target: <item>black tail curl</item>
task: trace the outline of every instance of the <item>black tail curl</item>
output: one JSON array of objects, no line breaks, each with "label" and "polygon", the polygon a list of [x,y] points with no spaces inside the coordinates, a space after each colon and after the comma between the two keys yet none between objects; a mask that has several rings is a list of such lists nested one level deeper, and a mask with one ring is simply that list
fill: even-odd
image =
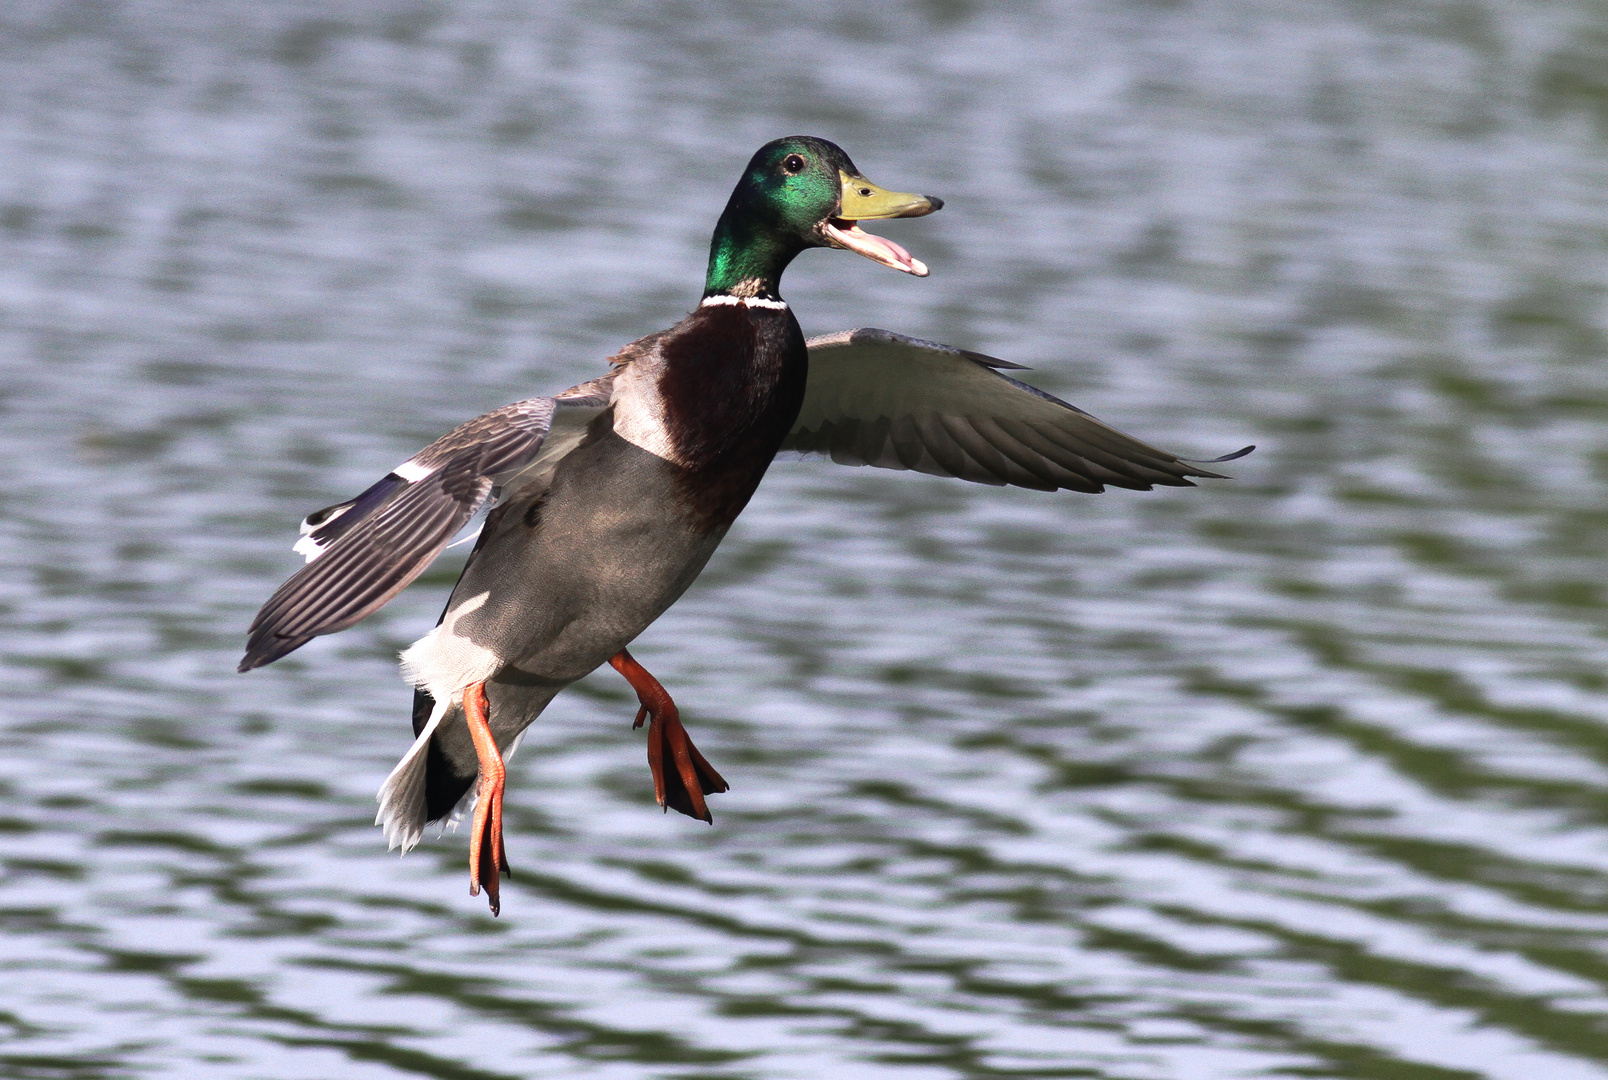
[{"label": "black tail curl", "polygon": [[[426,749],[425,782],[426,820],[432,823],[449,815],[477,780],[477,774],[473,771],[463,773],[441,749],[434,736]],[[415,739],[423,731],[435,706],[435,699],[425,690],[415,689],[412,722]]]}]

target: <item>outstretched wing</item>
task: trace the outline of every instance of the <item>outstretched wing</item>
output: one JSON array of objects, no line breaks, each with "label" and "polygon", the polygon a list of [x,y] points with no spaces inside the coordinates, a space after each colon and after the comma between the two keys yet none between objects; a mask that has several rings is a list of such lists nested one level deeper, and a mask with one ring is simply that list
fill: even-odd
[{"label": "outstretched wing", "polygon": [[[782,449],[827,455],[838,463],[917,471],[995,485],[1099,492],[1109,485],[1146,491],[1155,485],[1191,486],[1190,477],[1222,477],[1124,434],[1071,405],[1033,387],[1000,374],[997,369],[1020,367],[985,355],[869,327],[810,339],[809,373],[804,406]],[[1228,460],[1250,452],[1251,447],[1205,464]]]},{"label": "outstretched wing", "polygon": [[591,419],[609,404],[607,378],[577,387],[555,398],[535,398],[509,405],[468,422],[421,451],[355,499],[311,514],[302,524],[303,537],[295,546],[309,561],[271,596],[251,624],[246,653],[238,668],[243,672],[270,663],[318,636],[345,629],[377,610],[421,574],[462,526],[503,486],[541,471],[578,445]]}]

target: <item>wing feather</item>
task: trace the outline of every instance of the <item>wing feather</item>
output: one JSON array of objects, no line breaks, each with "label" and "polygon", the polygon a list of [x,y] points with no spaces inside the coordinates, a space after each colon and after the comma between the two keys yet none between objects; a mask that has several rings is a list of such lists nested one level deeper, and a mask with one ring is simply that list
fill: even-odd
[{"label": "wing feather", "polygon": [[892,419],[890,423],[891,444],[890,448],[894,462],[883,467],[917,470],[924,460],[930,458],[925,449],[916,425],[911,417],[901,416]]},{"label": "wing feather", "polygon": [[967,417],[939,414],[938,418],[940,426],[978,468],[988,475],[995,484],[1019,484],[1024,475],[1020,469],[1015,468],[996,447],[992,446],[971,424]]},{"label": "wing feather", "polygon": [[1060,488],[1092,493],[1101,492],[1103,483],[1110,481],[1117,475],[1103,465],[1095,455],[1084,456],[1071,452],[1028,422],[1007,417],[988,418],[987,423],[997,427],[1002,434],[1015,440],[1025,452],[1036,456],[1051,467]]},{"label": "wing feather", "polygon": [[1071,479],[1075,485],[1078,481],[1056,462],[1055,458],[1034,449],[1009,431],[995,418],[988,416],[973,416],[968,418],[968,423],[985,442],[996,449],[1005,459],[1031,479],[1020,485],[1050,491],[1061,488],[1063,478]]},{"label": "wing feather", "polygon": [[1001,486],[1003,482],[978,466],[965,452],[944,427],[942,415],[931,413],[916,417],[916,429],[928,454],[946,473],[941,473],[975,482]]},{"label": "wing feather", "polygon": [[1156,486],[1191,486],[1191,478],[1220,478],[1217,474],[1130,437],[1054,396],[1001,374],[998,369],[1019,367],[995,358],[878,329],[859,329],[810,340],[810,371],[803,408],[782,449],[825,454],[838,463],[927,472],[986,484],[1099,492],[1108,485],[1143,490]]},{"label": "wing feather", "polygon": [[501,484],[512,484],[548,468],[580,441],[591,418],[608,405],[607,380],[598,380],[558,396],[518,402],[471,420],[432,444],[356,499],[310,516],[307,526],[319,522],[300,543],[310,547],[310,561],[271,596],[252,622],[241,672],[272,662],[315,637],[346,629],[381,607],[419,576]]}]

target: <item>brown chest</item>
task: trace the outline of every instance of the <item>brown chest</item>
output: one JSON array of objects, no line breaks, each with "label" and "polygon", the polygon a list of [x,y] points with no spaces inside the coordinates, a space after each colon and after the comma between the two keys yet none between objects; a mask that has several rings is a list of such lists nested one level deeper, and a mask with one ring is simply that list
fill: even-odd
[{"label": "brown chest", "polygon": [[688,514],[712,527],[726,527],[745,506],[796,419],[803,400],[807,375],[807,348],[791,310],[721,305],[702,308],[687,320],[687,333],[669,335],[660,347],[658,387],[665,434],[684,472],[678,484],[678,502]]}]

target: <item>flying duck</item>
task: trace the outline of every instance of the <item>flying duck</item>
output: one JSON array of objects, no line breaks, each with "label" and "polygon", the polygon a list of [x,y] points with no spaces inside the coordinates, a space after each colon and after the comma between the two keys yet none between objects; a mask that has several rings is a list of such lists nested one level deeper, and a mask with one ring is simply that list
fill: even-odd
[{"label": "flying duck", "polygon": [[1190,485],[1190,478],[1220,476],[1120,433],[1079,409],[1000,373],[1018,364],[873,328],[806,339],[778,287],[784,269],[807,247],[843,248],[918,278],[929,270],[898,244],[862,230],[864,220],[924,216],[943,206],[939,198],[888,191],[867,181],[840,147],[816,137],[788,137],[764,145],[750,161],[715,226],[702,301],[686,319],[622,347],[601,377],[555,394],[518,401],[471,420],[401,464],[357,497],[307,516],[296,549],[309,560],[266,601],[251,626],[241,673],[271,663],[316,637],[346,629],[377,610],[417,577],[481,507],[492,507],[438,625],[401,654],[403,673],[415,687],[414,742],[379,790],[377,823],[392,847],[414,847],[427,823],[446,818],[472,798],[470,893],[485,889],[493,915],[499,911],[499,876],[509,870],[501,831],[505,757],[557,693],[607,661],[639,695],[638,727],[648,720],[648,760],[659,805],[711,822],[706,797],[729,787],[688,738],[670,695],[626,647],[691,586],[781,450],[827,455],[836,461],[1050,491]]}]

